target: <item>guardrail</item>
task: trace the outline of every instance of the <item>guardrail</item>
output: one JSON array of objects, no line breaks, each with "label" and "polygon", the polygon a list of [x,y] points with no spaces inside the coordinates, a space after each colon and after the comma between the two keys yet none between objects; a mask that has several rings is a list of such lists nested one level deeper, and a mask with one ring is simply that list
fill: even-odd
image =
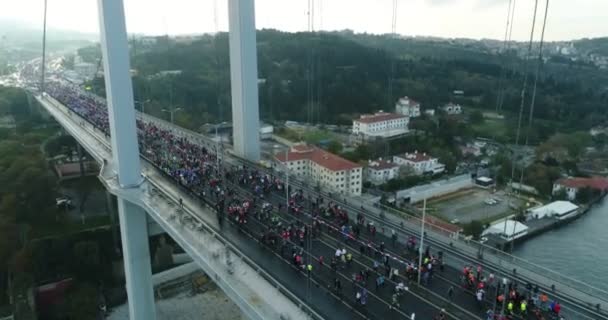
[{"label": "guardrail", "polygon": [[[451,239],[469,247],[474,250],[485,250],[489,251],[501,261],[509,262],[516,265],[523,270],[527,270],[532,273],[540,274],[555,281],[556,285],[570,288],[592,296],[598,297],[605,302],[605,297],[608,297],[608,292],[567,276],[525,260],[488,246],[464,237],[461,234],[456,237],[451,237]],[[198,137],[198,141],[209,147],[215,146],[220,147],[229,146],[228,144],[216,142],[201,134],[184,128],[179,128],[179,131],[172,130],[173,133],[177,133],[184,138],[186,134],[194,137]],[[161,123],[166,127],[170,129],[176,127],[168,122],[145,114],[138,113],[140,118],[156,123]],[[255,163],[233,156],[233,159],[242,164],[268,172],[269,170]],[[410,219],[414,219],[418,224],[422,223],[421,219],[404,212],[400,211],[398,212],[403,213]],[[318,190],[323,196],[333,198],[332,193],[323,193]],[[299,181],[294,175],[290,174],[293,178],[294,185]],[[443,230],[444,233],[450,234],[451,230]],[[440,226],[435,226],[440,232],[442,231]],[[161,168],[156,169],[166,174]]]},{"label": "guardrail", "polygon": [[[218,231],[201,218],[194,214],[190,214],[191,217],[199,222],[201,227],[232,252],[236,256],[248,265],[254,270],[265,280],[307,314],[310,319],[317,320],[321,320],[325,318],[299,298],[282,284],[245,254],[239,250],[235,244],[221,235]],[[140,157],[151,167],[165,178],[175,182],[181,190],[190,196],[202,201],[205,206],[210,210],[215,211],[215,204],[197,194],[192,190],[184,186],[177,181],[164,170],[151,161],[150,159],[140,154]],[[147,176],[143,175],[145,179],[150,185],[159,190],[164,190],[161,184]],[[95,130],[105,133],[87,119],[77,115],[81,119],[85,121]],[[170,193],[165,191],[165,197],[170,198],[174,203],[178,203],[180,199],[175,199]],[[98,137],[94,137],[100,141],[111,153],[111,147],[108,141],[101,141]],[[102,162],[101,173],[105,168],[106,164]],[[56,103],[51,104],[56,105]]]}]

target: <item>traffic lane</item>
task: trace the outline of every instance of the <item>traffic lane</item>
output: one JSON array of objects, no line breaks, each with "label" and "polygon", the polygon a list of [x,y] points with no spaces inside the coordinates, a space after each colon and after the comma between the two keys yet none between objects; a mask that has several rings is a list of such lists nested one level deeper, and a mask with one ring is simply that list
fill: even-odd
[{"label": "traffic lane", "polygon": [[310,295],[306,292],[306,286],[297,285],[303,281],[303,277],[282,259],[278,256],[267,250],[255,239],[253,234],[249,234],[236,228],[225,222],[220,231],[222,235],[233,241],[234,244],[251,259],[270,274],[284,286],[303,301],[310,304],[310,306],[327,319],[355,319],[361,317],[354,317],[352,310],[339,303],[334,303],[333,299],[327,299],[328,292],[317,287],[312,288],[314,294]]},{"label": "traffic lane", "polygon": [[[290,252],[289,248],[283,252],[275,246],[264,246],[270,251],[281,257],[285,264],[291,266],[294,273],[298,273],[303,276],[297,280],[300,287],[307,291],[311,284],[306,281],[311,280],[319,288],[324,288],[329,292],[333,286],[334,278],[338,277],[344,284],[349,282],[349,277],[343,273],[337,273],[332,277],[327,273],[323,273],[316,270],[309,275],[303,270],[295,267],[290,260],[288,253]],[[372,295],[369,295],[369,300],[366,306],[360,305],[355,298],[355,292],[351,295],[347,294],[343,290],[341,295],[332,294],[337,301],[347,304],[356,313],[364,318],[377,319],[385,319],[384,310],[380,307],[383,301]],[[241,226],[253,235],[260,234],[268,228],[255,220],[250,218],[245,226]],[[304,257],[309,262],[316,264],[313,260],[314,254],[309,251],[304,250]],[[304,301],[308,298],[309,292],[305,292]],[[296,243],[288,243],[292,246],[296,246]],[[323,270],[320,265],[319,269]]]},{"label": "traffic lane", "polygon": [[[436,295],[445,303],[445,306],[450,306],[450,312],[459,312],[458,307],[463,308],[480,316],[483,317],[488,309],[494,309],[494,299],[496,296],[496,288],[488,288],[482,304],[478,303],[473,291],[465,288],[459,283],[460,275],[456,269],[452,268],[444,268],[444,272],[435,270],[433,277],[429,284],[423,287],[430,290]],[[352,239],[345,243],[339,240],[337,246],[346,247],[353,252],[359,252],[355,242],[359,241],[359,244],[365,244],[369,241],[373,242],[379,239],[373,239],[362,237],[356,239]],[[401,248],[405,254],[400,255],[388,249],[384,251],[394,257],[398,257],[404,259],[401,261],[411,262],[412,260],[416,264],[415,254],[410,254],[409,257],[405,257],[409,252],[404,244]],[[378,260],[378,255],[374,253],[371,257],[365,254],[360,257],[367,260],[368,265],[372,265],[374,260]],[[451,302],[448,299],[447,292],[451,286],[454,290],[454,295]],[[394,247],[392,244],[385,246],[388,248],[394,248],[398,250],[401,243],[397,242]],[[343,236],[339,232],[334,230],[334,234],[339,237]],[[400,268],[405,269],[405,264],[398,262]],[[514,319],[521,319],[521,316],[515,315]],[[305,215],[296,215],[297,218],[305,217]],[[467,315],[460,314],[459,319]],[[417,294],[424,294],[422,291]],[[361,234],[366,234],[366,230]],[[351,244],[355,244],[354,248]],[[455,281],[450,280],[455,278]]]},{"label": "traffic lane", "polygon": [[[339,198],[336,199],[330,195],[326,195],[310,189],[303,185],[307,193],[318,194],[323,198],[333,201],[348,209],[349,216],[351,216],[356,213],[363,213],[367,218],[371,218],[377,222],[388,225],[399,232],[408,233],[416,236],[420,234],[420,230],[406,223],[401,225],[375,217],[369,212],[346,202]],[[585,308],[586,303],[579,303],[559,292],[554,292],[548,287],[539,284],[541,291],[552,294],[555,300],[559,301],[562,305],[562,313],[568,315],[572,318],[578,318],[583,317],[586,319],[595,319],[595,316],[591,313],[589,309]],[[534,283],[533,279],[524,278],[520,273],[512,274],[508,271],[506,275],[502,270],[503,267],[495,263],[485,260],[481,260],[468,253],[460,252],[455,251],[455,255],[482,265],[486,270],[494,270],[497,275],[503,274],[508,278],[518,283],[526,283],[530,282]],[[444,252],[451,252],[456,249],[449,247],[445,242],[429,237],[424,239],[432,243],[436,246],[445,250]]]},{"label": "traffic lane", "polygon": [[[465,307],[466,309],[476,313],[482,317],[488,309],[493,308],[494,304],[495,290],[486,294],[482,304],[478,304],[473,292],[464,288],[457,283],[441,276],[442,272],[434,272],[434,279],[425,288],[429,289],[442,299],[446,306],[451,306],[452,312],[457,312],[454,307],[457,306]],[[453,285],[455,294],[451,302],[447,301],[447,295],[448,289]],[[303,219],[310,218],[310,215],[304,214],[296,214],[291,211],[289,211],[295,219]],[[362,257],[368,260],[368,267],[373,263],[373,259],[364,254]],[[453,279],[459,279],[458,272],[454,269],[450,268],[453,274]],[[403,258],[407,261],[408,259],[388,250],[384,251],[394,256]],[[349,245],[346,246],[353,252],[358,252],[358,249]],[[362,244],[365,244],[365,240],[375,242],[379,240],[375,239],[364,239]],[[344,247],[346,244],[339,242],[337,245]],[[399,241],[393,248],[399,249]],[[466,314],[460,314],[458,318],[463,318]],[[403,245],[403,252],[407,252],[406,247]],[[349,244],[359,240],[354,238]],[[305,223],[311,223],[311,219],[308,219]],[[405,268],[405,265],[401,264],[399,267]],[[342,236],[336,232],[337,237]],[[413,258],[408,261],[416,261]],[[437,278],[444,281],[437,281]],[[338,228],[334,224],[333,228]],[[282,202],[282,199],[276,199]],[[389,241],[387,238],[383,240]]]},{"label": "traffic lane", "polygon": [[[411,312],[415,312],[418,315],[429,315],[429,320],[435,314],[439,313],[438,309],[429,305],[428,302],[420,300],[413,296],[412,297],[416,299],[407,299],[407,306],[402,300],[400,309],[389,309],[392,294],[391,287],[385,286],[387,290],[373,291],[369,287],[370,280],[368,286],[364,286],[360,283],[353,282],[352,272],[356,271],[354,268],[346,267],[336,271],[332,270],[327,263],[320,264],[318,258],[320,255],[327,256],[332,254],[336,250],[325,245],[320,245],[319,241],[315,239],[310,247],[305,245],[304,256],[308,262],[312,262],[313,266],[313,271],[311,275],[331,287],[333,287],[334,279],[339,278],[343,286],[342,295],[342,299],[348,300],[350,304],[372,319],[384,319],[392,314],[398,314],[403,317],[409,317]],[[356,292],[361,290],[365,287],[368,291],[369,300],[365,307],[361,306],[355,299]],[[258,227],[260,232],[266,229],[266,226],[261,224]],[[256,228],[251,224],[253,220],[249,220],[247,228]],[[300,245],[290,241],[288,245],[298,247]],[[256,219],[255,223],[259,223]]]},{"label": "traffic lane", "polygon": [[[407,303],[401,303],[403,309],[405,309],[409,312],[415,312],[418,316],[419,314],[426,315],[437,314],[442,306],[431,306],[432,302],[423,299],[410,292],[411,298],[406,299]],[[312,260],[318,261],[318,256],[331,257],[337,248],[317,239],[312,242],[311,248],[304,245],[307,250],[304,252],[312,254]],[[380,290],[379,295],[371,294],[369,295],[377,299],[381,302],[379,305],[388,308],[392,299],[392,289],[397,283],[391,281],[387,280],[390,285],[384,287],[390,287],[386,290]],[[346,281],[352,282],[353,277],[352,272],[359,271],[350,267],[339,271],[335,274],[341,277]],[[257,220],[255,217],[251,216],[249,226],[254,221],[261,226],[256,232],[264,232],[268,226]],[[288,225],[292,222],[299,222],[294,217],[286,216],[282,216],[283,222]],[[319,265],[323,271],[330,270],[328,264],[329,260],[323,265]],[[356,262],[363,270],[370,268],[371,271],[371,265],[366,266]],[[300,245],[290,241],[290,245],[300,247]],[[368,304],[367,310],[373,309],[372,304]],[[367,282],[375,282],[375,279]],[[332,282],[334,279],[327,279]],[[467,318],[460,317],[462,320]],[[315,272],[314,275],[320,275]],[[405,316],[410,314],[402,314]],[[351,294],[356,294],[356,291]]]},{"label": "traffic lane", "polygon": [[[328,299],[329,292],[323,288],[314,286],[312,289],[314,294],[308,295],[306,291],[306,286],[297,285],[302,281],[303,277],[279,256],[265,249],[259,243],[255,237],[255,235],[231,226],[231,222],[224,221],[223,226],[217,231],[228,239],[258,265],[265,270],[284,286],[303,301],[310,302],[310,306],[325,318],[330,319],[348,320],[353,319],[364,319],[348,306],[334,299]],[[208,212],[201,212],[197,214],[208,214]]]}]

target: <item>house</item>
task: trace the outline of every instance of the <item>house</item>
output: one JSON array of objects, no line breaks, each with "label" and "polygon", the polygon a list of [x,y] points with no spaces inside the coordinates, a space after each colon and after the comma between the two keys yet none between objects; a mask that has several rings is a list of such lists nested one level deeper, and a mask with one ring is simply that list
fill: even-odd
[{"label": "house", "polygon": [[462,107],[458,104],[453,104],[451,102],[442,107],[443,108],[441,109],[449,115],[458,115],[462,113]]},{"label": "house", "polygon": [[397,177],[399,172],[399,166],[390,160],[383,160],[381,157],[377,160],[369,160],[366,169],[366,179],[373,184],[382,184],[388,181]]},{"label": "house", "polygon": [[440,173],[445,171],[445,165],[440,163],[438,159],[424,153],[419,153],[417,150],[413,153],[407,153],[393,157],[393,162],[401,166],[409,166],[419,175],[427,173],[436,174]]},{"label": "house", "polygon": [[568,201],[556,201],[546,205],[528,210],[527,215],[527,220],[534,219],[541,219],[546,217],[551,218],[556,218],[562,220],[575,216],[578,212],[579,207],[576,205]]},{"label": "house", "polygon": [[391,113],[386,113],[381,111],[374,114],[361,115],[359,119],[353,120],[352,132],[356,135],[361,135],[367,137],[392,137],[404,134],[408,132],[409,117],[403,115]]},{"label": "house", "polygon": [[275,161],[273,164],[277,171],[284,171],[286,165],[290,174],[310,180],[318,185],[329,189],[333,192],[357,196],[361,194],[363,169],[361,165],[352,162],[317,147],[304,144],[299,144],[292,147],[284,153],[279,153],[275,155]]},{"label": "house", "polygon": [[558,179],[553,185],[552,195],[555,195],[562,191],[560,190],[565,190],[567,195],[568,200],[575,200],[577,194],[580,189],[587,188],[598,191],[603,193],[608,191],[608,178],[596,177],[587,178],[579,177]]},{"label": "house", "polygon": [[512,241],[527,235],[529,227],[524,224],[520,222],[513,220],[509,219],[491,225],[491,226],[482,232],[482,235],[486,236],[490,234],[496,235],[507,241]]},{"label": "house", "polygon": [[426,109],[425,111],[424,109],[424,113],[427,115],[431,117],[435,116],[435,109]]},{"label": "house", "polygon": [[419,117],[421,113],[420,112],[420,103],[413,100],[406,96],[404,96],[397,101],[395,108],[395,112],[398,114],[404,115],[408,117]]}]

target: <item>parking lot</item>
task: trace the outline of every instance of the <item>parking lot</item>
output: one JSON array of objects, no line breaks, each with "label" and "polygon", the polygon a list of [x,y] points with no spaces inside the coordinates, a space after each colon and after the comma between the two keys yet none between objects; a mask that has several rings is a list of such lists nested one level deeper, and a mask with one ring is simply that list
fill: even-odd
[{"label": "parking lot", "polygon": [[510,201],[508,196],[502,191],[498,191],[494,193],[489,190],[478,188],[472,188],[431,200],[427,205],[429,212],[450,221],[463,223],[467,223],[473,220],[486,220],[493,217],[497,217],[509,211],[509,202],[514,206],[518,207],[522,204],[522,200],[511,197]]}]

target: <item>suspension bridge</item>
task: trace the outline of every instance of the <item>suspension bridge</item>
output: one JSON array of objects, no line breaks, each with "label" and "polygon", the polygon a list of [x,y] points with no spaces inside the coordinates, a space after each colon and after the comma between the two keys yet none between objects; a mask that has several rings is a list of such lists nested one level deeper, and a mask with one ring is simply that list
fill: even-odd
[{"label": "suspension bridge", "polygon": [[[105,100],[55,79],[47,85],[43,68],[40,90],[31,92],[47,112],[101,164],[99,178],[107,189],[118,197],[121,232],[131,319],[156,319],[152,290],[147,225],[152,220],[171,236],[242,310],[250,319],[361,319],[410,318],[414,313],[418,319],[487,319],[487,309],[505,313],[506,300],[497,303],[495,296],[514,288],[532,295],[534,290],[545,293],[562,305],[562,314],[568,319],[608,319],[608,293],[552,271],[447,233],[415,217],[404,219],[378,208],[341,195],[335,195],[313,187],[284,172],[270,170],[257,165],[260,155],[258,133],[257,65],[253,0],[229,0],[232,109],[234,128],[234,145],[228,145],[135,110],[129,72],[129,60],[122,0],[99,0],[102,48],[107,96]],[[213,193],[213,189],[195,188],[171,174],[149,146],[159,135],[193,150],[200,150],[208,161],[210,173],[234,202],[249,202],[258,197],[249,185],[234,177],[243,174],[279,181],[289,192],[270,190],[264,199],[270,206],[273,219],[252,212],[244,223],[238,219],[223,219],[224,199]],[[313,210],[320,202],[337,204],[353,221],[362,217],[379,227],[377,234],[364,231],[356,237],[346,236],[332,218],[313,216]],[[481,267],[486,275],[492,274],[495,281],[485,289],[487,293],[483,299],[476,301],[475,288],[468,288],[462,281],[462,268],[469,265]],[[416,257],[422,255],[425,248],[434,256],[441,256],[442,266],[423,282],[404,273],[407,268],[421,269]],[[281,225],[292,225],[307,231],[302,238],[275,239],[270,231]],[[513,319],[533,319],[552,315],[544,310],[536,314],[531,311],[511,314]],[[346,262],[330,263],[331,257],[344,249],[354,258]],[[419,252],[413,252],[404,245],[408,237],[424,242]],[[161,151],[182,152],[187,149],[166,144],[159,147]],[[292,261],[295,255],[304,259],[304,268]],[[298,190],[300,198],[290,199],[289,190]],[[298,212],[289,210],[291,200],[297,202]],[[320,226],[315,234],[313,225]],[[396,21],[393,16],[393,34]]]}]

